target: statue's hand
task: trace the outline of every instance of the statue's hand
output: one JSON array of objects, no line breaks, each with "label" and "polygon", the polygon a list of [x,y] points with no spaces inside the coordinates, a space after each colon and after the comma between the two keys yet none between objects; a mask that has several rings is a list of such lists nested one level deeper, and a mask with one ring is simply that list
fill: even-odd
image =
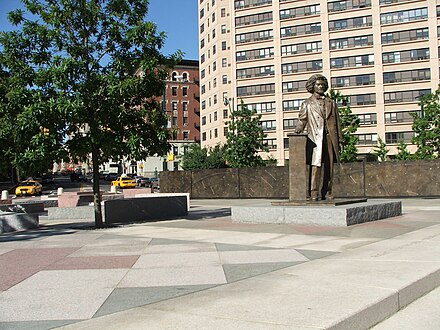
[{"label": "statue's hand", "polygon": [[297,128],[296,127],[294,131],[296,134],[300,134],[302,131],[302,129],[298,127]]}]

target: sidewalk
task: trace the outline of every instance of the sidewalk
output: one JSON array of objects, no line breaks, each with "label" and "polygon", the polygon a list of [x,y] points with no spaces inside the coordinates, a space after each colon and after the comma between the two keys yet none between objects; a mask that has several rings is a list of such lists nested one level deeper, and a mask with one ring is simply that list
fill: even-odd
[{"label": "sidewalk", "polygon": [[[357,225],[346,228],[291,225],[260,225],[231,223],[229,208],[233,205],[270,205],[268,200],[192,200],[191,211],[186,219],[133,225],[92,231],[87,223],[51,222],[42,219],[43,229],[0,236],[0,329],[48,329],[63,326],[68,329],[215,329],[366,329],[394,314],[411,318],[410,307],[395,314],[399,310],[440,285],[440,199],[404,199],[404,214],[400,217]],[[440,327],[437,318],[426,322],[436,329]],[[392,318],[383,323],[397,324]],[[415,320],[411,329],[418,329]]]}]

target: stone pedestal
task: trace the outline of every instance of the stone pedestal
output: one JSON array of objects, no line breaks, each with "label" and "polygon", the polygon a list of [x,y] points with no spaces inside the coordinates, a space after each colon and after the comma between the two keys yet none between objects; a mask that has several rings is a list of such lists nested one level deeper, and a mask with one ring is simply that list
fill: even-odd
[{"label": "stone pedestal", "polygon": [[306,154],[307,134],[288,134],[289,140],[289,201],[305,201],[307,196],[307,175]]},{"label": "stone pedestal", "polygon": [[353,204],[347,204],[331,206],[322,205],[294,206],[276,206],[232,207],[231,211],[232,215],[232,221],[240,223],[269,224],[295,224],[325,226],[335,226],[344,227],[356,224],[384,219],[402,215],[402,207],[400,201],[369,201]]},{"label": "stone pedestal", "polygon": [[93,202],[93,192],[65,192],[58,196],[58,207],[63,208],[81,206],[87,205],[91,202]]}]

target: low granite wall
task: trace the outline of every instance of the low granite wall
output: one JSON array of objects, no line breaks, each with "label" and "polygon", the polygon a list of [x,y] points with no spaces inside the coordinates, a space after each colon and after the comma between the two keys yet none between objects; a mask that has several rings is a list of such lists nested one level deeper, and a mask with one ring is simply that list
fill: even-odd
[{"label": "low granite wall", "polygon": [[[368,197],[372,198],[389,197],[440,197],[440,159],[432,160],[345,163],[335,167],[334,192],[336,197]],[[289,199],[289,175],[287,166],[281,167],[268,167],[237,169],[219,169],[205,170],[160,172],[161,192],[177,193],[186,192],[194,199],[217,198],[262,198]]]}]

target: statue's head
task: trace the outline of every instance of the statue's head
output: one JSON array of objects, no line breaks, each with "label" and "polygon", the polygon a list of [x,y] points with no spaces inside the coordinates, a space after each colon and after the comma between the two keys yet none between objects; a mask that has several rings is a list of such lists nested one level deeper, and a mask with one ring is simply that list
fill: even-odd
[{"label": "statue's head", "polygon": [[314,75],[313,75],[307,80],[306,85],[306,89],[309,93],[313,94],[314,92],[314,88],[316,81],[320,80],[324,82],[325,84],[325,90],[324,92],[328,90],[329,84],[328,86],[328,81],[326,77],[320,74],[316,74]]}]

